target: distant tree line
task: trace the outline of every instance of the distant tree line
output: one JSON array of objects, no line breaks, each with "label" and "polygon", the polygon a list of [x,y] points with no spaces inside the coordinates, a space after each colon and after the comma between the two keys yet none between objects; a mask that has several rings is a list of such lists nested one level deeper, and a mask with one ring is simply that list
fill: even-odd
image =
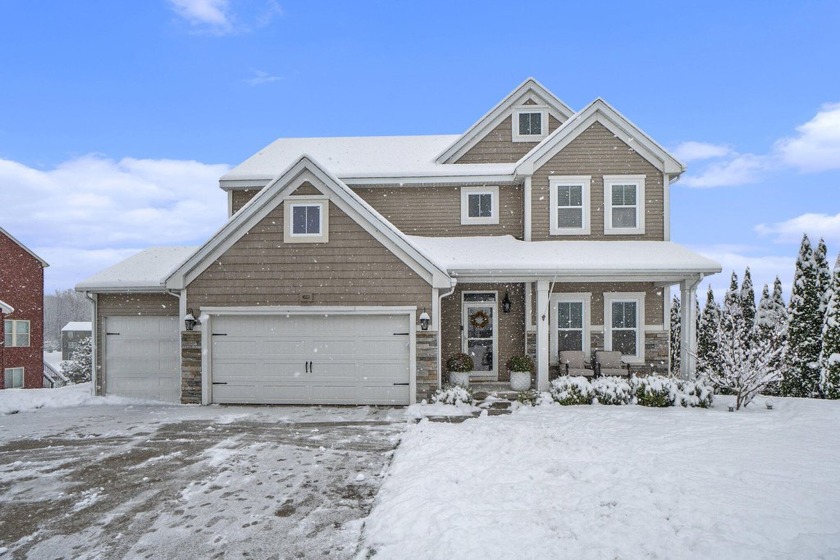
[{"label": "distant tree line", "polygon": [[[737,274],[732,273],[730,285],[720,306],[716,301],[710,286],[707,292],[705,304],[700,313],[698,301],[692,303],[698,307],[697,340],[697,373],[713,384],[720,392],[736,395],[736,407],[746,406],[756,394],[840,399],[840,257],[832,273],[827,260],[827,248],[823,239],[814,250],[806,234],[799,250],[789,304],[785,305],[780,279],[776,277],[772,291],[765,283],[757,308],[749,267],[739,288]],[[680,300],[674,297],[671,307],[671,371],[675,376],[680,370]]]},{"label": "distant tree line", "polygon": [[71,289],[57,290],[52,294],[44,296],[44,332],[45,350],[55,350],[60,348],[61,330],[69,321],[90,321],[92,316],[92,304],[83,294]]}]

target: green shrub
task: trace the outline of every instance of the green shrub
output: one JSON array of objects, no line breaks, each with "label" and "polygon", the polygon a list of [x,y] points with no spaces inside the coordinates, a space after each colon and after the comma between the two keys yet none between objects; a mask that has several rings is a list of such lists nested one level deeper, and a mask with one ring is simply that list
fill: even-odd
[{"label": "green shrub", "polygon": [[450,372],[468,372],[473,371],[474,367],[473,359],[468,355],[464,353],[458,353],[449,357],[446,362],[447,370]]},{"label": "green shrub", "polygon": [[540,397],[540,392],[535,389],[529,389],[531,390],[522,391],[517,394],[516,400],[521,404],[531,406],[535,406],[539,403]]},{"label": "green shrub", "polygon": [[573,377],[563,376],[553,380],[550,385],[549,392],[554,400],[562,405],[577,405],[592,404],[593,396],[591,386],[585,377]]},{"label": "green shrub", "polygon": [[534,368],[533,360],[528,355],[515,355],[510,358],[507,363],[508,371],[523,372],[533,372]]},{"label": "green shrub", "polygon": [[438,389],[431,397],[431,403],[449,404],[453,405],[464,404],[472,405],[474,402],[472,391],[468,388],[455,385],[445,385],[442,389]]},{"label": "green shrub", "polygon": [[710,408],[713,402],[714,391],[712,386],[707,385],[700,381],[678,381],[680,404],[684,407],[689,407]]},{"label": "green shrub", "polygon": [[626,379],[615,377],[602,377],[591,380],[591,387],[593,395],[599,403],[605,405],[625,405],[633,403],[633,389]]},{"label": "green shrub", "polygon": [[635,377],[630,380],[633,385],[637,404],[650,407],[667,407],[674,406],[677,399],[677,395],[678,389],[675,380],[660,376],[648,376],[646,377]]}]

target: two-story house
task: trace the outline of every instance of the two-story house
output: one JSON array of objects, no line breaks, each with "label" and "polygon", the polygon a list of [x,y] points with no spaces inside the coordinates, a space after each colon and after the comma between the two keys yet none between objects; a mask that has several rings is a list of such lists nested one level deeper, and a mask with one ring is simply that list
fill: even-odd
[{"label": "two-story house", "polygon": [[[423,398],[446,379],[445,358],[462,350],[475,358],[471,380],[505,380],[507,358],[526,352],[535,358],[537,388],[546,389],[560,350],[618,349],[638,373],[668,370],[669,290],[676,285],[685,301],[692,301],[701,278],[720,271],[718,264],[670,241],[669,190],[686,168],[637,127],[600,98],[576,112],[533,79],[528,79],[461,135],[279,139],[224,175],[219,184],[228,195],[229,221],[200,248],[151,248],[77,285],[95,299],[96,390],[200,403],[274,403],[407,404]],[[683,375],[694,374],[695,307],[684,305],[682,321]],[[195,330],[180,330],[195,317]]]},{"label": "two-story house", "polygon": [[0,368],[3,372],[0,388],[41,388],[43,384],[43,317],[44,269],[48,264],[5,230],[0,227],[0,341]]}]

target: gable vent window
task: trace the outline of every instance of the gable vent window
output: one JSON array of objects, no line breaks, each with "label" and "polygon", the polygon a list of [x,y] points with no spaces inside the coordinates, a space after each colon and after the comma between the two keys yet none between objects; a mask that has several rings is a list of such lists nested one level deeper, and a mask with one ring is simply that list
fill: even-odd
[{"label": "gable vent window", "polygon": [[321,235],[321,205],[292,205],[292,231],[293,235]]},{"label": "gable vent window", "polygon": [[498,186],[491,186],[489,187],[461,187],[461,225],[499,224],[499,190]]},{"label": "gable vent window", "polygon": [[326,198],[300,197],[289,197],[285,203],[284,217],[286,224],[284,228],[284,242],[289,243],[323,243],[328,242],[329,227],[328,222],[328,203]]},{"label": "gable vent window", "polygon": [[541,107],[532,105],[515,108],[512,117],[512,140],[515,142],[538,142],[547,136],[548,132],[548,111],[546,107]]}]

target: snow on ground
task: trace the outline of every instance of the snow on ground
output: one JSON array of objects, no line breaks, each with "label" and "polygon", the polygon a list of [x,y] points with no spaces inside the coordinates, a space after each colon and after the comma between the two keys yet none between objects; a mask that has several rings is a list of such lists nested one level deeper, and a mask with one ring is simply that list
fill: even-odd
[{"label": "snow on ground", "polygon": [[92,396],[91,391],[91,382],[52,389],[8,389],[0,391],[0,414],[11,414],[45,408],[61,408],[85,405],[151,404],[160,404],[153,401],[112,396]]},{"label": "snow on ground", "polygon": [[62,353],[59,349],[59,351],[51,351],[53,352],[44,351],[43,354],[44,361],[48,363],[55,368],[60,371],[61,367],[62,360]]},{"label": "snow on ground", "polygon": [[358,556],[381,559],[516,558],[520,559],[567,558],[745,559],[840,558],[840,438],[840,402],[799,399],[774,399],[775,408],[769,411],[759,402],[738,413],[727,412],[728,398],[719,398],[714,409],[653,409],[636,406],[542,406],[506,416],[472,418],[458,424],[421,421],[404,436],[365,528],[365,549]]}]

